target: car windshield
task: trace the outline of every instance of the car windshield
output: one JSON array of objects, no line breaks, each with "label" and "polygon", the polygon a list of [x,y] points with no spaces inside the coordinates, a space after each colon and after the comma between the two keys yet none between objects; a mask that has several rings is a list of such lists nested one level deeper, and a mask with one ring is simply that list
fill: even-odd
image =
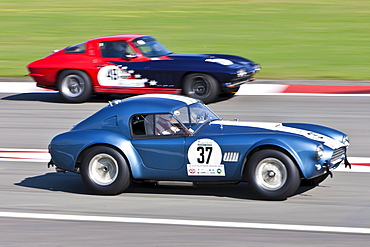
[{"label": "car windshield", "polygon": [[174,114],[177,119],[192,133],[194,133],[199,129],[205,124],[211,121],[220,119],[216,114],[211,111],[208,107],[201,103],[196,103],[178,109],[174,111]]},{"label": "car windshield", "polygon": [[156,57],[165,56],[171,54],[172,52],[159,42],[153,38],[149,36],[144,36],[146,37],[141,37],[134,40],[133,43],[142,53],[144,55],[149,58]]}]

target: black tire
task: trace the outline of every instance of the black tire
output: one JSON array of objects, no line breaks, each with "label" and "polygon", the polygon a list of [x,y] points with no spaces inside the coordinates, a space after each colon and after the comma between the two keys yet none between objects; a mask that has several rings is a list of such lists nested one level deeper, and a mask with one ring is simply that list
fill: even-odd
[{"label": "black tire", "polygon": [[126,161],[124,157],[116,150],[112,148],[103,146],[96,146],[87,151],[82,160],[81,167],[81,175],[84,182],[87,187],[93,192],[97,194],[112,195],[120,194],[130,185],[131,179],[130,172]]},{"label": "black tire", "polygon": [[89,76],[85,72],[78,70],[66,70],[61,72],[58,78],[58,88],[60,95],[65,101],[75,103],[79,103],[84,102],[89,99],[92,93],[92,84]]},{"label": "black tire", "polygon": [[210,75],[202,73],[194,73],[186,76],[183,81],[183,94],[190,97],[202,100],[205,103],[210,103],[216,100],[220,94],[220,90],[219,85],[216,79],[215,79]]},{"label": "black tire", "polygon": [[272,200],[284,200],[296,192],[300,184],[300,175],[298,169],[293,161],[285,154],[279,151],[271,149],[265,149],[257,152],[251,156],[247,163],[246,172],[247,172],[246,177],[249,185],[253,192],[263,199]]}]

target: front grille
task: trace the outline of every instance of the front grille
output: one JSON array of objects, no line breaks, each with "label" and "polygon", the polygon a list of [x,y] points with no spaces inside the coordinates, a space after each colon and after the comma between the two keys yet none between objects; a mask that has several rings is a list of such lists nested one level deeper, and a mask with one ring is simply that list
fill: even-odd
[{"label": "front grille", "polygon": [[235,83],[248,81],[255,73],[254,71],[250,71],[252,72],[248,72],[242,77],[237,77],[233,79],[232,79],[231,83]]},{"label": "front grille", "polygon": [[342,148],[337,149],[334,151],[332,156],[330,164],[335,165],[343,161],[343,160],[345,156],[346,148],[344,147],[340,147]]}]

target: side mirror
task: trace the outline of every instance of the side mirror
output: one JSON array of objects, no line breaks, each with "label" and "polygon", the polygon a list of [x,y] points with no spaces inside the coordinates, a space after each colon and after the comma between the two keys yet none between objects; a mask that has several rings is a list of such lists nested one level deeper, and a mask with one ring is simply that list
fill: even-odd
[{"label": "side mirror", "polygon": [[137,56],[137,55],[133,53],[131,54],[125,54],[123,58],[128,60],[136,58]]}]

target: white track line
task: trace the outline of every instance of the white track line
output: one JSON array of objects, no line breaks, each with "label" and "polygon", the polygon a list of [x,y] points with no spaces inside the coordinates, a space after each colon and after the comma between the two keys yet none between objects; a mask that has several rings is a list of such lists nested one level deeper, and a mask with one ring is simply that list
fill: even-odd
[{"label": "white track line", "polygon": [[289,86],[290,85],[274,84],[243,84],[240,88],[236,94],[236,95],[240,96],[255,95],[261,95],[259,96],[265,95],[274,96],[278,95],[291,96],[310,96],[333,97],[370,97],[370,94],[342,94],[336,93],[332,94],[328,93],[303,93],[305,92],[299,93],[284,93],[284,92]]},{"label": "white track line", "polygon": [[115,217],[97,216],[75,215],[51,214],[29,213],[5,212],[0,212],[0,217],[28,219],[45,220],[77,221],[90,222],[122,223],[151,224],[173,225],[184,226],[211,227],[234,228],[260,229],[269,230],[303,231],[314,232],[337,233],[367,234],[370,234],[370,228],[347,227],[329,226],[300,225],[280,224],[256,223],[235,222],[219,221],[184,220],[172,219],[139,218],[125,217]]},{"label": "white track line", "polygon": [[277,94],[283,92],[288,86],[289,85],[271,84],[272,85],[266,84],[243,84],[239,89],[236,95],[259,95],[263,94],[267,95],[272,94]]},{"label": "white track line", "polygon": [[[276,84],[243,84],[240,88],[236,95],[240,96],[257,95],[261,95],[276,96],[280,95],[289,96],[308,96],[331,97],[370,97],[370,94],[343,94],[317,93],[283,93],[290,85]],[[0,82],[0,93],[57,93],[57,91],[37,87],[35,82]]]},{"label": "white track line", "polygon": [[50,155],[46,149],[16,149],[4,148],[0,148],[0,161],[11,161],[32,162],[47,162],[51,159]]},{"label": "white track line", "polygon": [[42,92],[55,92],[48,89],[45,89],[37,87],[35,82],[0,82],[0,93],[23,93]]}]

